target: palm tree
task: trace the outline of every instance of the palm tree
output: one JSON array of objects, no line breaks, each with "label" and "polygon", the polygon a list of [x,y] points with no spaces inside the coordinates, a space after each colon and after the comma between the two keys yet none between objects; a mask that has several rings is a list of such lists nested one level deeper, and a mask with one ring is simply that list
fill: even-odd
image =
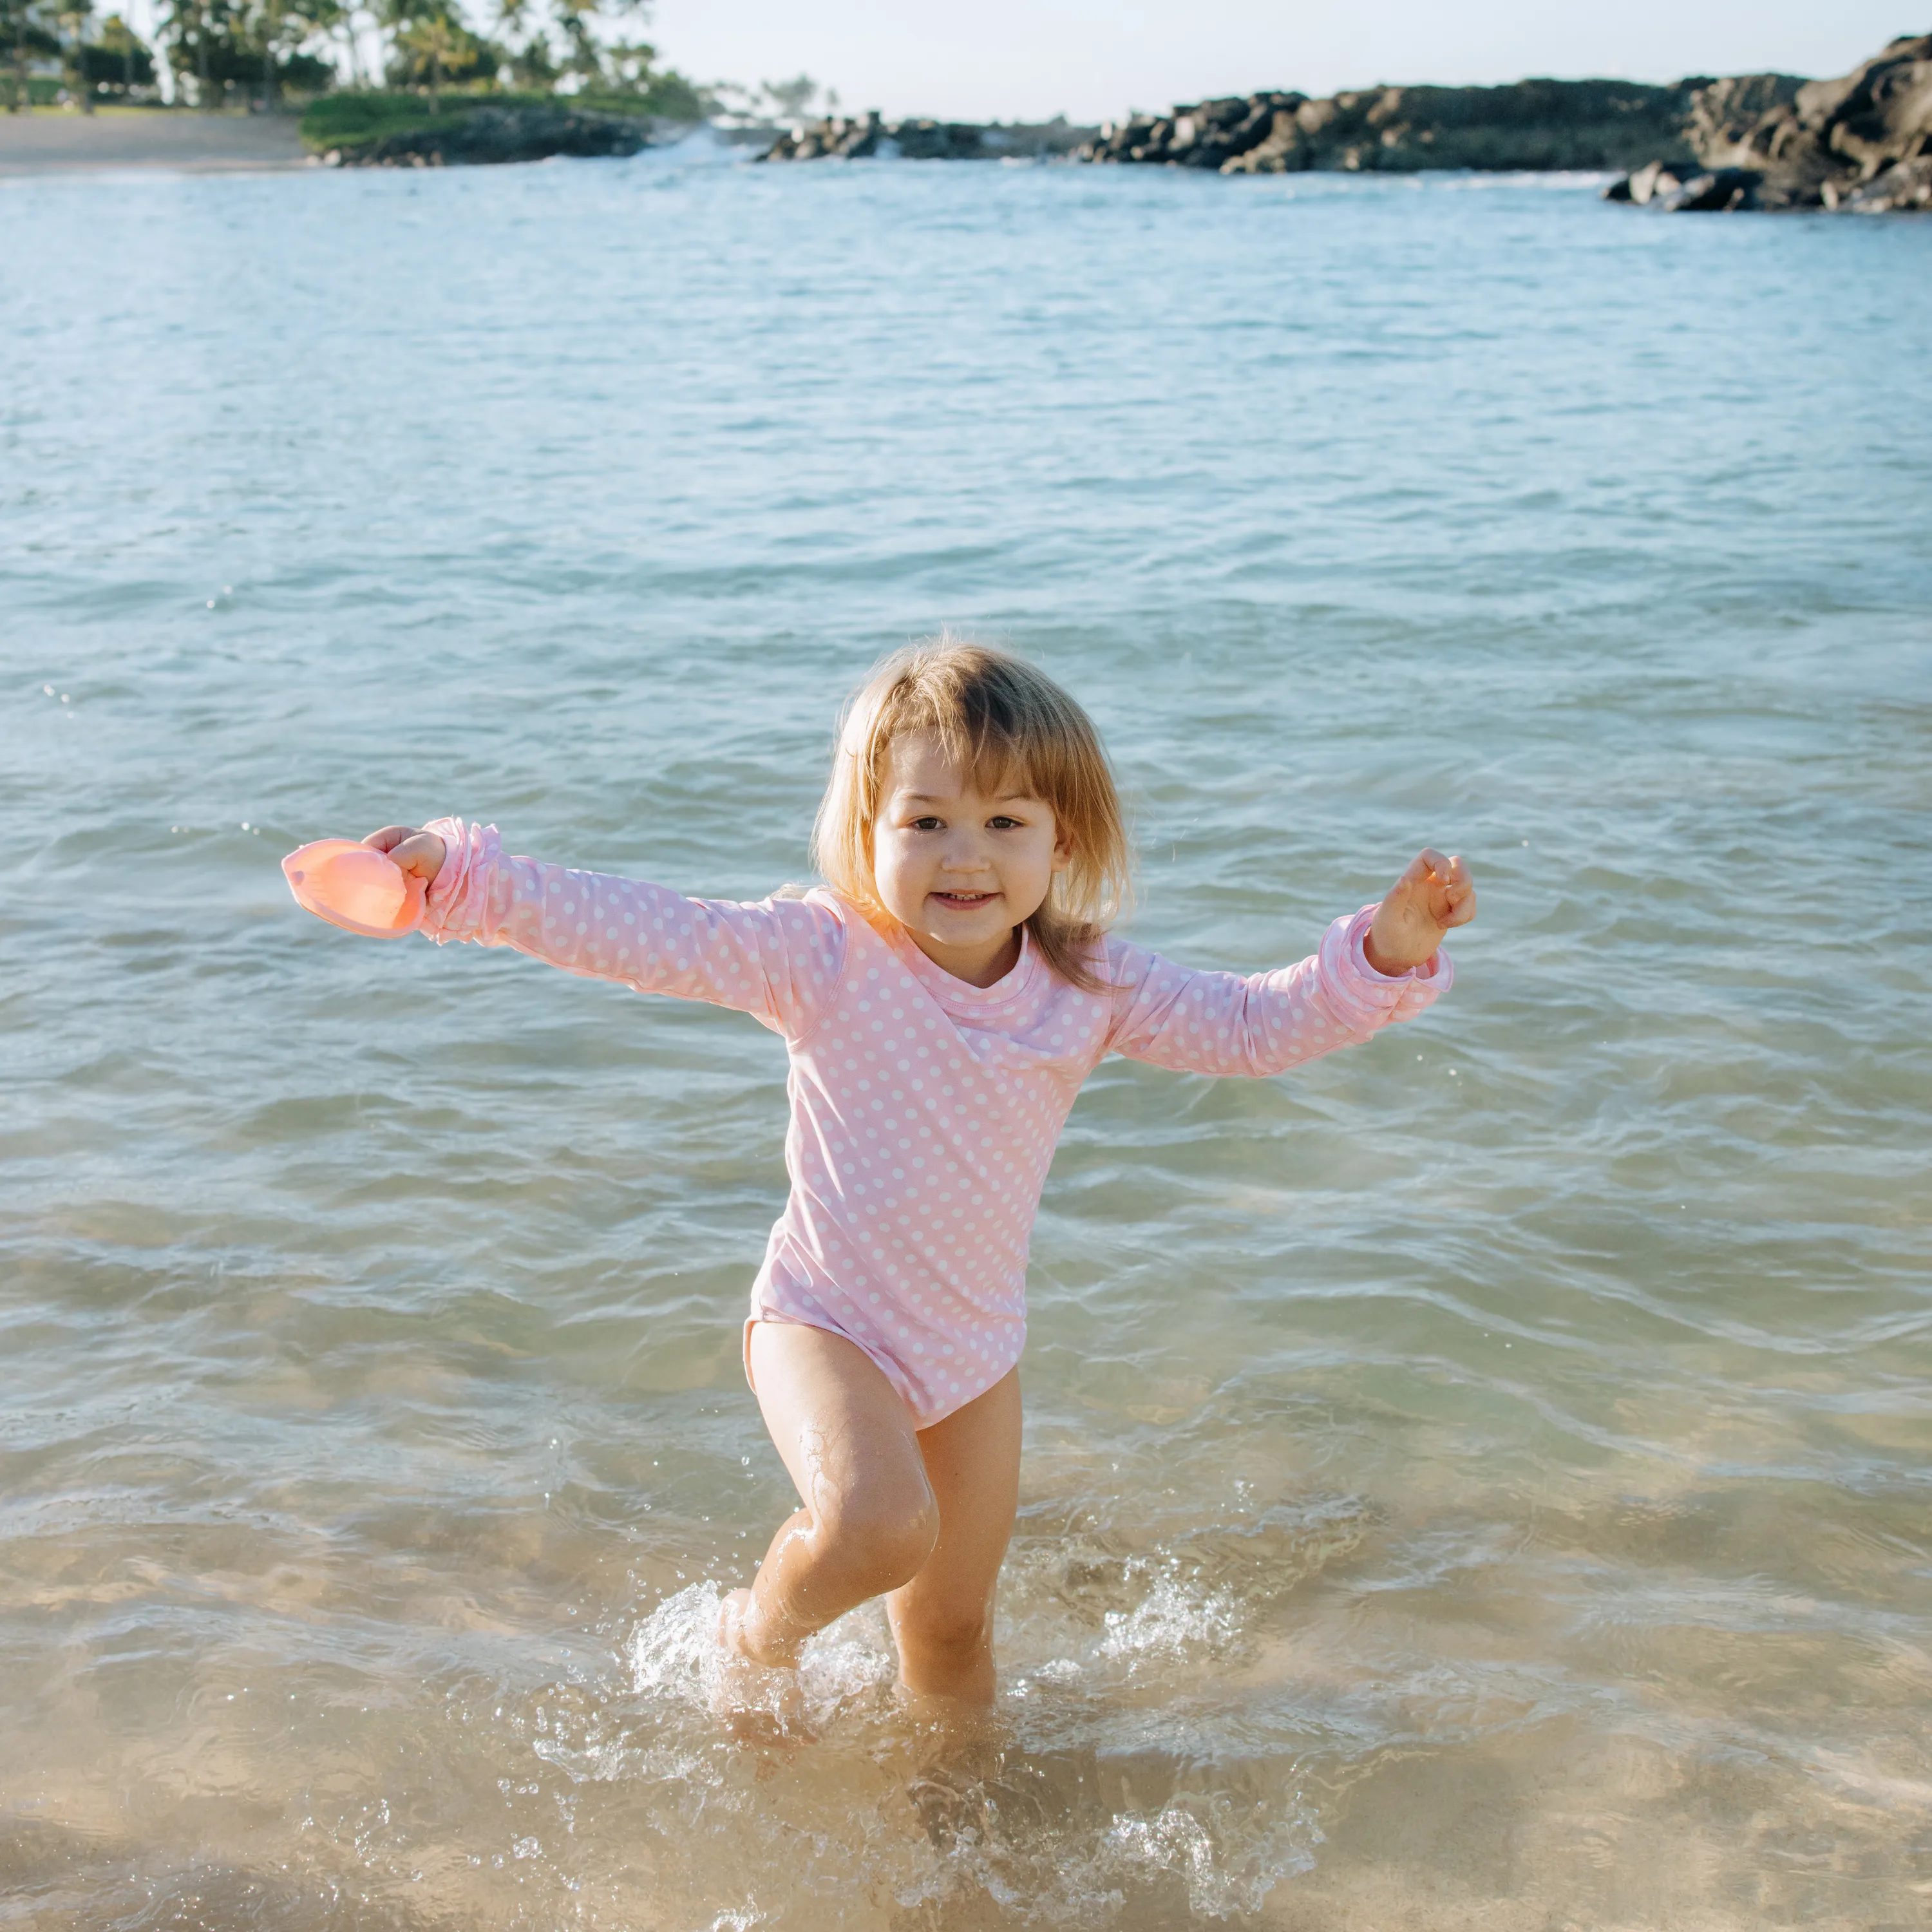
[{"label": "palm tree", "polygon": [[110,14],[101,28],[100,45],[110,52],[118,52],[122,58],[124,92],[130,99],[136,82],[136,50],[140,43],[120,14]]},{"label": "palm tree", "polygon": [[[201,111],[212,111],[214,104],[209,56],[212,34],[208,0],[171,0],[164,23],[174,50],[193,49],[196,80],[196,106]],[[182,71],[181,62],[176,62],[176,71]]]},{"label": "palm tree", "polygon": [[359,90],[364,85],[358,40],[358,8],[352,4],[344,4],[344,0],[312,0],[308,10],[317,32],[339,38],[346,54],[350,88]]},{"label": "palm tree", "polygon": [[537,40],[538,29],[534,20],[536,0],[497,0],[496,11],[498,22],[507,36],[512,34],[521,36],[522,48],[515,50],[522,65],[527,68],[532,64],[529,58]]},{"label": "palm tree", "polygon": [[398,41],[415,56],[414,68],[417,73],[428,70],[428,106],[433,116],[439,112],[440,88],[445,67],[470,52],[474,44],[471,36],[454,16],[453,8],[440,4],[410,20],[398,34]]},{"label": "palm tree", "polygon": [[275,65],[276,41],[284,23],[280,0],[262,0],[259,13],[262,59],[262,111],[266,112],[271,106],[275,89],[276,76]]},{"label": "palm tree", "polygon": [[60,0],[56,23],[63,38],[64,62],[73,88],[78,93],[84,114],[92,115],[94,110],[91,88],[87,80],[82,48],[88,17],[92,10],[92,0]]},{"label": "palm tree", "polygon": [[604,64],[601,49],[590,29],[590,22],[601,10],[598,0],[555,0],[560,23],[571,50],[567,65],[589,83],[603,78]]},{"label": "palm tree", "polygon": [[12,84],[8,110],[12,113],[32,112],[29,64],[35,58],[60,51],[58,34],[50,31],[43,16],[42,0],[0,0],[0,30],[11,60]]}]

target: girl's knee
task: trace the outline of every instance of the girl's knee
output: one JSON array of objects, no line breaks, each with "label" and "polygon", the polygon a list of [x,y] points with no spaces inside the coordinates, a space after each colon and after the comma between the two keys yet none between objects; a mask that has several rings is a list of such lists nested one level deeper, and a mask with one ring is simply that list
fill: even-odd
[{"label": "girl's knee", "polygon": [[926,1605],[901,1622],[901,1637],[916,1646],[925,1658],[962,1666],[990,1649],[992,1633],[991,1610],[981,1606],[951,1606],[942,1608]]},{"label": "girl's knee", "polygon": [[931,1493],[898,1493],[884,1486],[861,1488],[820,1512],[818,1528],[828,1552],[877,1579],[873,1588],[881,1592],[899,1587],[918,1574],[931,1556],[938,1539],[940,1520]]}]

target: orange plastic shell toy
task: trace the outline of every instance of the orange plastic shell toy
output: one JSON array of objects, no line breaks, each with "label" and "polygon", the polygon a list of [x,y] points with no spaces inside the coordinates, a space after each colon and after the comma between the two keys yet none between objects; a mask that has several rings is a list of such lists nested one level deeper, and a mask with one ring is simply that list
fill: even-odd
[{"label": "orange plastic shell toy", "polygon": [[415,929],[423,916],[426,887],[423,879],[405,873],[386,854],[358,842],[338,838],[310,842],[283,860],[282,868],[296,901],[306,910],[350,932],[374,938],[400,937]]}]

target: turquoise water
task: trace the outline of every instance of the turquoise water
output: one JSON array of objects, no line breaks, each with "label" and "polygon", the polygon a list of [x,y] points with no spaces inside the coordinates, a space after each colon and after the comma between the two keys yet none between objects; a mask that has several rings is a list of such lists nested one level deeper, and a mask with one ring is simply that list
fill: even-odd
[{"label": "turquoise water", "polygon": [[[35,1928],[1088,1927],[1867,1928],[1918,1924],[1932,1880],[1928,735],[1932,720],[1932,223],[1647,218],[1570,179],[1209,181],[1130,169],[744,166],[699,147],[634,161],[431,174],[17,180],[0,187],[5,866],[0,1531],[0,1898]],[[1035,1240],[1023,1513],[1000,1602],[1004,1694],[992,1726],[962,1742],[895,1702],[881,1619],[862,1612],[822,1639],[806,1674],[817,1742],[785,1754],[730,1743],[706,1707],[702,1634],[791,1500],[739,1371],[737,1321],[782,1188],[782,1051],[741,1016],[647,1003],[502,955],[350,940],[292,908],[275,861],[302,839],[452,810],[496,820],[514,848],[747,896],[805,874],[804,840],[839,696],[879,651],[946,623],[1012,642],[1089,703],[1133,796],[1144,868],[1135,934],[1191,961],[1253,968],[1298,956],[1427,841],[1469,855],[1484,896],[1451,998],[1418,1024],[1279,1082],[1219,1084],[1110,1063],[1076,1109]]]}]

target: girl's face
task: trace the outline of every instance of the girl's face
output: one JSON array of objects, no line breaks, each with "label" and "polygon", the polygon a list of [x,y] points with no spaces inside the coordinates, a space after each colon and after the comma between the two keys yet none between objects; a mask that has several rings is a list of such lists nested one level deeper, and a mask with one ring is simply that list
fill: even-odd
[{"label": "girl's face", "polygon": [[872,832],[874,878],[880,901],[930,959],[952,975],[975,986],[989,986],[1010,970],[1020,955],[1017,929],[1045,902],[1054,875],[1065,867],[1071,854],[1059,836],[1052,808],[1039,798],[1022,794],[986,796],[927,733],[898,737],[890,746],[880,810]]}]

